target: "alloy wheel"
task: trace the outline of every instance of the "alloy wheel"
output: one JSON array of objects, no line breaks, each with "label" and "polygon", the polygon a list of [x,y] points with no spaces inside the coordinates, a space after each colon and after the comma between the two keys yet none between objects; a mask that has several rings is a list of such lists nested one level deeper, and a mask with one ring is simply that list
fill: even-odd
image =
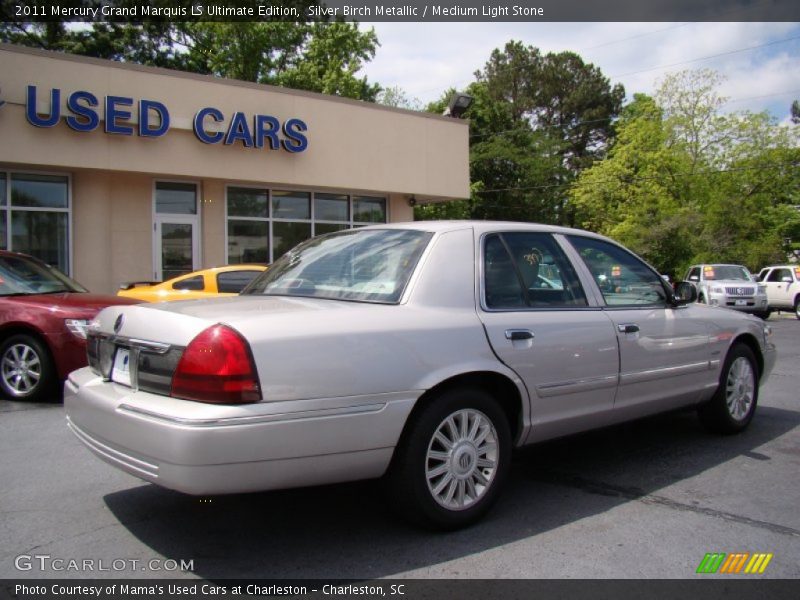
[{"label": "alloy wheel", "polygon": [[748,414],[755,398],[755,375],[750,361],[740,356],[732,363],[727,375],[725,396],[729,414],[737,421],[742,421]]},{"label": "alloy wheel", "polygon": [[27,344],[17,343],[8,347],[2,358],[2,375],[4,386],[13,396],[25,396],[31,394],[39,384],[42,376],[42,365],[41,360],[36,350]]},{"label": "alloy wheel", "polygon": [[426,479],[430,493],[437,503],[448,510],[464,510],[478,502],[489,489],[497,471],[499,454],[498,445],[498,434],[492,421],[483,413],[474,409],[462,409],[445,418],[436,429],[429,443],[426,455]]}]

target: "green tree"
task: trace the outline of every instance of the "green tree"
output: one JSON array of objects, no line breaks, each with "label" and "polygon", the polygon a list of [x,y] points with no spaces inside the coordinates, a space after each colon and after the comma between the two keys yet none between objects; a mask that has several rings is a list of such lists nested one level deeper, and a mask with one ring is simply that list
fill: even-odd
[{"label": "green tree", "polygon": [[416,97],[409,96],[407,92],[399,86],[389,86],[383,88],[377,96],[377,103],[387,106],[398,108],[402,108],[410,110],[420,111],[423,109],[422,102]]},{"label": "green tree", "polygon": [[607,158],[582,173],[570,192],[583,226],[613,236],[637,251],[662,271],[681,274],[691,262],[734,262],[755,269],[767,263],[785,260],[788,244],[800,225],[800,214],[792,207],[800,202],[799,154],[796,135],[764,113],[720,113],[724,100],[716,93],[721,80],[713,71],[681,72],[665,78],[653,99],[639,94],[624,110],[617,126],[618,136]]},{"label": "green tree", "polygon": [[[484,196],[489,207],[507,205],[506,217],[534,219],[555,223],[575,225],[575,209],[569,205],[568,186],[578,173],[603,156],[614,133],[612,120],[619,112],[625,94],[621,85],[613,86],[597,67],[585,63],[577,54],[569,52],[542,54],[539,49],[511,40],[503,50],[495,49],[483,69],[476,73],[477,83],[470,87],[483,95],[468,115],[472,120],[478,113],[473,135],[473,179],[485,183]],[[489,208],[483,212],[488,216],[493,210]]]},{"label": "green tree", "polygon": [[[373,58],[378,44],[374,30],[360,31],[355,23],[262,21],[212,22],[149,21],[144,23],[126,23],[104,22],[92,24],[91,28],[71,28],[60,22],[48,23],[0,22],[0,41],[101,58],[183,70],[198,73],[295,88],[370,101],[374,101],[381,87],[356,74],[364,64]],[[84,0],[84,4],[98,3]]]}]

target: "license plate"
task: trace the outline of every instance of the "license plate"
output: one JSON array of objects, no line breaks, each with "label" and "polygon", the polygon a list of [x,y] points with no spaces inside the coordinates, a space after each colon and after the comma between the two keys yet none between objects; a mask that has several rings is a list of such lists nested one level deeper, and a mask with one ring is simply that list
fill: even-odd
[{"label": "license plate", "polygon": [[111,380],[113,381],[130,387],[131,383],[130,374],[130,351],[125,348],[118,348],[115,354],[111,375]]},{"label": "license plate", "polygon": [[739,299],[741,300],[736,300],[735,303],[736,306],[746,306],[747,304],[747,300]]}]

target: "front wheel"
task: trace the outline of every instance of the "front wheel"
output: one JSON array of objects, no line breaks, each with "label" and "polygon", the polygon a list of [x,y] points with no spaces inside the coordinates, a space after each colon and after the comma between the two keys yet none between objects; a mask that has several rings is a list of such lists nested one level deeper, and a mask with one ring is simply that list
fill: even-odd
[{"label": "front wheel", "polygon": [[484,391],[472,389],[457,389],[449,391],[434,399],[412,418],[397,450],[387,480],[391,501],[403,516],[415,523],[439,529],[452,530],[472,524],[483,516],[497,499],[500,488],[508,472],[511,453],[511,435],[507,417],[495,400]]},{"label": "front wheel", "polygon": [[717,433],[730,434],[737,433],[745,429],[752,419],[756,408],[758,396],[758,366],[752,350],[744,344],[739,343],[731,349],[724,363],[718,388],[711,400],[700,407],[698,411],[702,423],[710,430]]},{"label": "front wheel", "polygon": [[56,375],[52,360],[48,351],[44,344],[34,337],[26,334],[18,334],[10,337],[0,345],[0,387],[7,398],[14,400],[39,401],[45,398],[55,390],[56,382]]}]

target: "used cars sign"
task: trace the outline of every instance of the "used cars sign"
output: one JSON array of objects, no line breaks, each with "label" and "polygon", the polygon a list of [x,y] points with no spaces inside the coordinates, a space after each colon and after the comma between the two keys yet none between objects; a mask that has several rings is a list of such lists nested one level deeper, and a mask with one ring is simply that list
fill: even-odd
[{"label": "used cars sign", "polygon": [[[162,137],[170,130],[170,112],[163,103],[153,100],[142,99],[137,102],[131,97],[109,95],[104,97],[102,104],[96,95],[87,91],[74,91],[67,98],[64,119],[67,125],[75,131],[90,132],[98,128],[102,116],[105,133],[131,136],[135,134],[142,137]],[[274,116],[259,114],[249,117],[244,112],[234,112],[223,132],[218,125],[226,121],[225,116],[218,108],[204,107],[197,112],[192,122],[194,135],[203,143],[232,145],[239,141],[244,147],[261,149],[266,146],[271,150],[282,149],[290,153],[304,152],[308,146],[308,140],[305,134],[308,128],[305,122],[297,118],[290,118],[282,122]],[[62,94],[60,88],[52,88],[49,93],[50,107],[47,113],[38,112],[39,92],[37,86],[28,85],[26,96],[26,119],[35,127],[48,128],[56,126],[62,118],[61,102]],[[132,121],[135,111],[137,116],[136,122]]]}]

